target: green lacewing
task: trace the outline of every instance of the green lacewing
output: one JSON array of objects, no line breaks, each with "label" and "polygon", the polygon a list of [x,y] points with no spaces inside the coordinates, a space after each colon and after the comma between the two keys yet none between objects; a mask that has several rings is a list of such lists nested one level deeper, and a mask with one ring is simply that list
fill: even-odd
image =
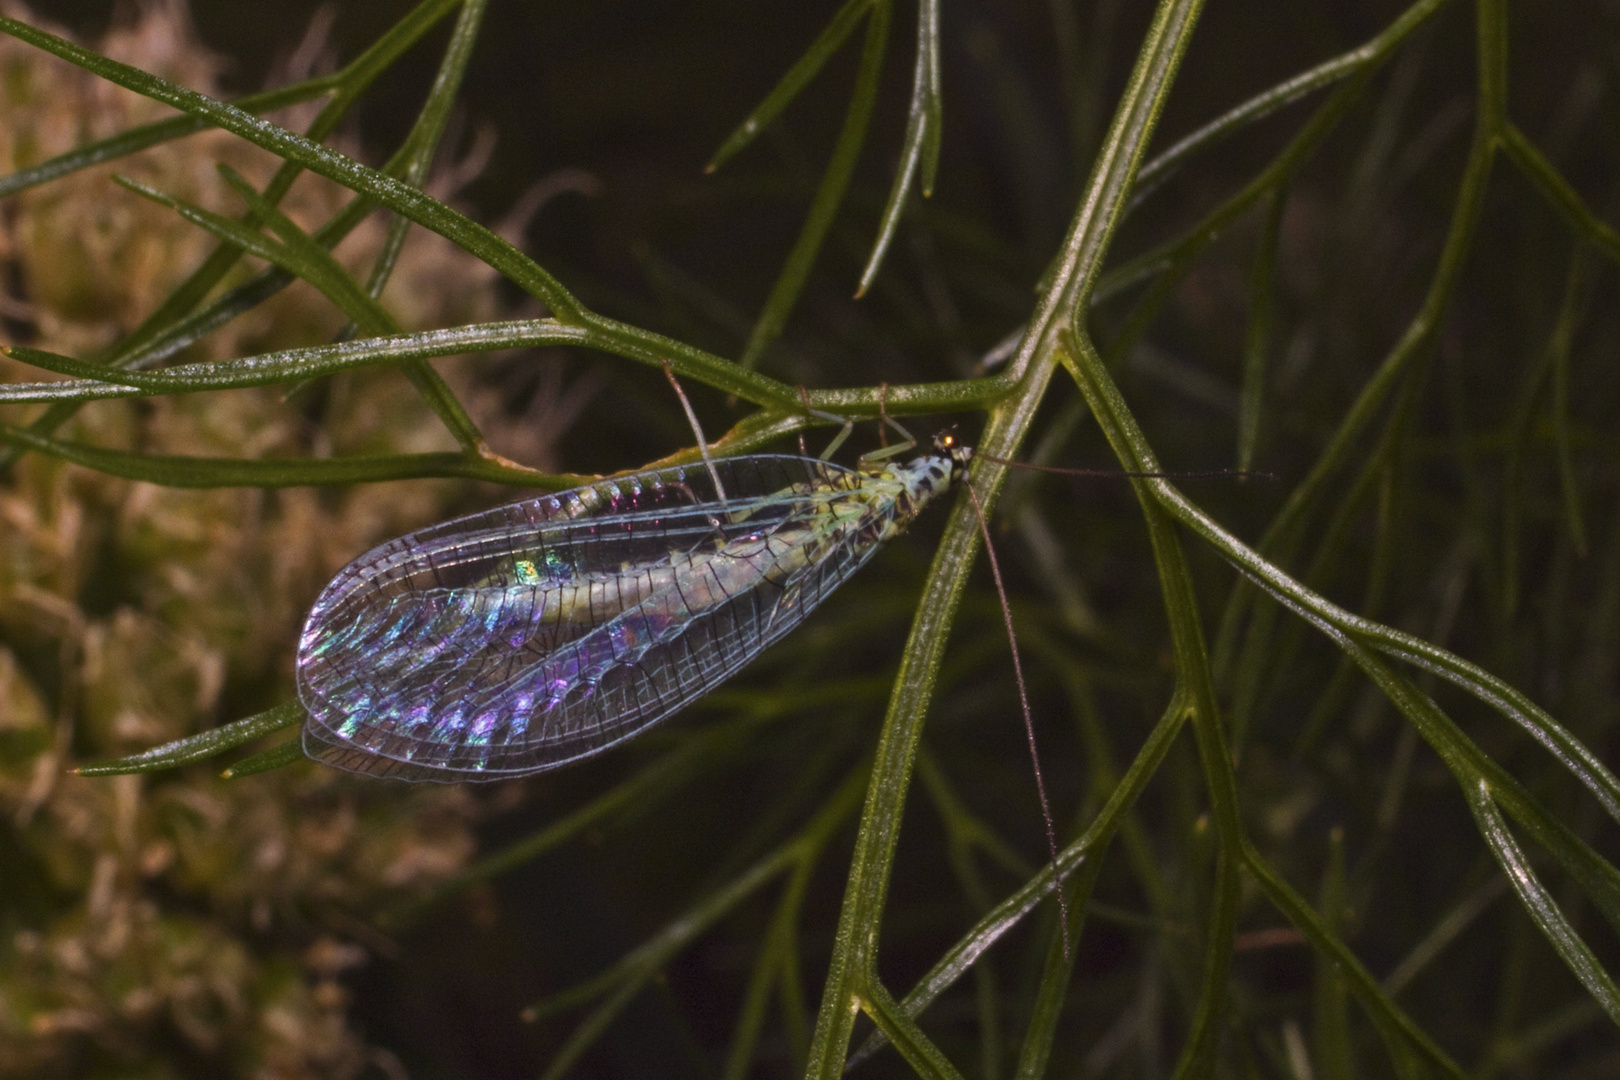
[{"label": "green lacewing", "polygon": [[965,473],[973,451],[942,435],[931,452],[906,463],[862,464],[853,469],[802,455],[750,455],[645,471],[451,520],[383,544],[344,568],[318,597],[299,638],[297,690],[309,717],[302,734],[307,755],[350,771],[416,780],[490,780],[534,774],[589,758],[647,729],[718,686],[796,626],[831,592]]}]

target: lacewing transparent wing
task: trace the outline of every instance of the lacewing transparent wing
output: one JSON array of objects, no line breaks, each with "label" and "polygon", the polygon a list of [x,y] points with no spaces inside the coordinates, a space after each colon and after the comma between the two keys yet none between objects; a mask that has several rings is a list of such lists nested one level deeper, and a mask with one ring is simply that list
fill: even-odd
[{"label": "lacewing transparent wing", "polygon": [[298,695],[309,715],[303,738],[308,756],[351,771],[419,780],[496,779],[537,773],[591,756],[638,733],[713,689],[785,634],[962,473],[971,451],[958,447],[909,462],[854,470],[805,456],[753,455],[694,466],[647,471],[453,520],[386,543],[348,565],[322,592],[305,623],[297,658]]}]

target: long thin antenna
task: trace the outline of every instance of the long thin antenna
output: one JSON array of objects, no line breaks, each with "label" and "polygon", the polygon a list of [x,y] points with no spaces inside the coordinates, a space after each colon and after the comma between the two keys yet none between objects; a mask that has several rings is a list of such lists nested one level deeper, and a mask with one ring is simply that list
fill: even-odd
[{"label": "long thin antenna", "polygon": [[982,505],[972,485],[963,481],[980,526],[994,583],[999,597],[1010,647],[1028,746],[1031,754],[1034,776],[1044,821],[1053,873],[1054,887],[1060,911],[1061,937],[1065,961],[1072,957],[1069,930],[1070,915],[1059,865],[1059,853],[1055,825],[1040,763],[1033,718],[1016,638],[1010,605]]},{"label": "long thin antenna", "polygon": [[[803,384],[798,384],[798,390],[800,398],[807,417],[813,416],[815,412],[811,405],[807,389]],[[804,432],[801,428],[797,433],[797,439],[800,458],[808,458],[808,454]]]},{"label": "long thin antenna", "polygon": [[694,409],[679,382],[668,359],[661,359],[661,364],[665,374],[680,402],[696,438],[701,457],[714,485],[716,494],[723,505],[728,501],[717,470],[710,453],[709,446]]},{"label": "long thin antenna", "polygon": [[1272,481],[1279,479],[1277,475],[1268,471],[1233,469],[1156,471],[1137,471],[1060,467],[1005,459],[982,453],[976,453],[977,457],[990,462],[1012,468],[1058,475],[1107,478],[1144,478],[1197,479],[1220,478],[1246,480],[1251,478]]}]

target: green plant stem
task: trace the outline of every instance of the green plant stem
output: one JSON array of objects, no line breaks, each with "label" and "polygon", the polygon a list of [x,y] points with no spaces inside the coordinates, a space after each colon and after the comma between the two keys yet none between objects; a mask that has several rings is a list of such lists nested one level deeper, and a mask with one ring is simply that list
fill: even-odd
[{"label": "green plant stem", "polygon": [[779,337],[802,292],[853,176],[877,99],[892,10],[889,0],[876,0],[870,5],[867,30],[859,68],[843,127],[798,236],[752,330],[738,362],[743,369],[753,369],[768,347]]},{"label": "green plant stem", "polygon": [[236,779],[259,774],[306,760],[300,740],[296,735],[264,750],[236,762],[221,773],[222,779]]},{"label": "green plant stem", "polygon": [[[1410,1057],[1407,1047],[1448,1075],[1461,1080],[1465,1073],[1394,1001],[1365,967],[1323,921],[1300,894],[1245,840],[1243,851],[1245,868],[1275,906],[1303,933],[1324,960],[1330,962],[1376,1025],[1398,1063]],[[1399,1075],[1417,1075],[1410,1069],[1400,1069]]]},{"label": "green plant stem", "polygon": [[251,487],[264,489],[309,486],[327,486],[434,477],[472,479],[559,491],[594,479],[572,474],[548,474],[495,459],[461,453],[394,454],[335,458],[245,459],[162,455],[113,450],[37,435],[30,430],[0,426],[0,443],[43,453],[112,476],[181,488]]},{"label": "green plant stem", "polygon": [[239,109],[99,55],[87,49],[13,19],[0,17],[0,31],[92,72],[110,82],[186,112],[241,137],[283,158],[288,164],[323,175],[356,192],[370,195],[383,205],[440,234],[490,264],[549,307],[555,316],[569,322],[579,321],[583,312],[577,301],[551,275],[496,234],[409,185]]},{"label": "green plant stem", "polygon": [[[1072,369],[1123,464],[1136,471],[1154,471],[1157,463],[1095,350],[1083,338],[1076,342]],[[1210,724],[1214,730],[1205,736],[1215,753],[1208,753],[1201,747],[1221,851],[1218,858],[1234,857],[1238,865],[1248,864],[1253,873],[1257,858],[1248,848],[1237,814],[1235,789],[1228,759],[1222,759],[1218,725]],[[1222,942],[1211,933],[1206,959],[1205,988],[1179,1072],[1185,1075],[1206,1075],[1213,1066],[1213,1040],[1219,1029],[1214,1021],[1215,1003],[1230,955],[1230,936]],[[1198,650],[1196,611],[1180,610],[1192,597],[1167,583],[1166,589],[1173,635],[1178,624],[1184,625],[1185,644],[1177,647],[1178,675],[1183,669],[1180,648],[1189,647],[1188,669],[1207,686],[1207,661]],[[1156,509],[1149,517],[1151,529],[1158,530],[1153,523],[1160,515],[1188,524],[1184,502],[1164,499],[1159,479],[1134,481]],[[1216,900],[1211,916],[1211,931],[1230,932],[1230,889],[1224,866],[1218,869]],[[1353,985],[1358,994],[1374,993],[1377,984],[1368,978]],[[1300,926],[1308,907],[1301,902],[1289,913]],[[1173,584],[1180,578],[1185,564],[1181,561],[1168,576]]]},{"label": "green plant stem", "polygon": [[[1104,804],[1085,831],[1059,854],[1057,871],[1067,879],[1078,871],[1103,860],[1116,832],[1128,826],[1130,812],[1149,781],[1156,774],[1191,712],[1186,696],[1178,691],[1171,699],[1130,766],[1111,789]],[[989,912],[949,949],[906,995],[902,1006],[910,1016],[918,1016],[977,963],[990,947],[1030,914],[1056,887],[1054,868],[1049,863]],[[849,1067],[854,1068],[887,1042],[878,1031],[850,1057]]]},{"label": "green plant stem", "polygon": [[1268,369],[1267,359],[1271,348],[1275,318],[1273,296],[1276,259],[1283,215],[1286,205],[1287,187],[1281,185],[1272,191],[1257,249],[1250,284],[1249,320],[1245,336],[1242,385],[1239,404],[1236,468],[1247,471],[1253,468],[1260,435]]},{"label": "green plant stem", "polygon": [[[181,116],[139,126],[119,134],[67,152],[36,165],[0,178],[0,200],[85,169],[108,163],[160,144],[182,138],[206,129],[209,125],[193,117]],[[342,85],[347,76],[345,72],[335,72],[238,99],[233,105],[252,114],[268,113],[323,96]]]},{"label": "green plant stem", "polygon": [[701,934],[769,882],[806,865],[812,866],[858,804],[860,791],[866,779],[866,769],[854,771],[799,834],[696,903],[604,973],[583,984],[527,1009],[524,1016],[531,1019],[601,997],[606,998],[577,1028],[542,1075],[549,1080],[565,1075],[637,993],[675,956]]},{"label": "green plant stem", "polygon": [[1479,55],[1482,69],[1474,133],[1458,191],[1448,233],[1422,304],[1402,335],[1367,382],[1328,441],[1308,475],[1290,493],[1260,546],[1269,553],[1290,551],[1307,514],[1334,473],[1341,467],[1352,445],[1376,416],[1381,405],[1407,372],[1426,352],[1454,291],[1478,227],[1503,121],[1497,84],[1504,77],[1495,71],[1506,59],[1498,55],[1489,21],[1482,13]]},{"label": "green plant stem", "polygon": [[939,152],[942,109],[940,89],[939,34],[940,0],[918,0],[918,39],[907,125],[903,138],[899,166],[878,226],[876,238],[855,292],[856,297],[864,296],[875,279],[898,228],[913,182],[920,170],[922,196],[931,195]]},{"label": "green plant stem", "polygon": [[1187,159],[1315,91],[1384,63],[1414,32],[1444,8],[1451,0],[1418,0],[1371,40],[1265,90],[1187,135],[1143,165],[1136,182],[1131,205],[1132,210],[1177,171]]},{"label": "green plant stem", "polygon": [[1612,262],[1620,263],[1620,234],[1586,205],[1574,188],[1516,125],[1504,121],[1499,132],[1501,149],[1537,188],[1546,200],[1564,219],[1576,237],[1592,244]]},{"label": "green plant stem", "polygon": [[717,170],[745,147],[799,95],[853,31],[876,0],[847,0],[818,36],[760,103],[728,137],[711,159],[705,170],[711,173]]},{"label": "green plant stem", "polygon": [[[980,540],[973,506],[959,498],[948,523],[923,591],[879,741],[806,1074],[830,1080],[840,1076],[857,1010],[877,999],[878,933],[906,795],[926,713],[952,621]],[[1018,380],[1014,393],[994,407],[980,443],[988,458],[1013,459],[1050,381],[1061,331],[1076,310],[1084,309],[1146,143],[1150,139],[1201,8],[1200,0],[1162,0],[1147,35],[1071,227],[1009,374]],[[982,506],[993,507],[1007,470],[981,456],[971,478]]]},{"label": "green plant stem", "polygon": [[[155,364],[278,291],[293,279],[283,272],[271,270],[235,289],[200,311],[193,310],[224,277],[242,252],[239,248],[227,244],[215,250],[168,298],[100,360],[108,368],[137,367]],[[307,131],[317,141],[331,132],[365,89],[461,0],[424,0],[350,63],[329,78],[334,97],[323,107]],[[356,227],[374,206],[363,197],[353,200],[317,237],[329,246]],[[77,411],[73,404],[59,404],[47,410],[29,426],[32,432],[48,436]],[[300,170],[288,164],[277,170],[263,197],[273,206],[290,188]],[[15,447],[0,448],[0,471],[16,460]],[[210,126],[205,118],[194,116],[174,120],[200,128]],[[89,147],[76,167],[94,164],[94,147]],[[387,172],[404,158],[397,156],[384,167]]]},{"label": "green plant stem", "polygon": [[126,758],[94,762],[72,769],[73,773],[84,776],[105,776],[165,770],[196,762],[237,747],[279,730],[301,723],[305,715],[299,703],[288,703],[200,734],[171,742]]},{"label": "green plant stem", "polygon": [[[1356,443],[1394,390],[1415,377],[1414,371],[1427,356],[1460,275],[1479,224],[1501,130],[1505,95],[1505,39],[1486,7],[1481,7],[1478,49],[1481,70],[1473,135],[1447,234],[1424,300],[1401,336],[1361,390],[1304,479],[1290,493],[1259,544],[1259,551],[1286,562],[1297,548],[1310,515],[1319,504],[1332,477],[1343,467]],[[1216,638],[1217,669],[1224,677],[1243,615],[1255,600],[1252,591],[1241,584],[1230,594]],[[1249,657],[1268,653],[1272,619],[1258,616],[1250,627],[1244,651]],[[1249,701],[1243,700],[1238,721],[1246,727]]]},{"label": "green plant stem", "polygon": [[[1176,1070],[1176,1077],[1206,1077],[1213,1073],[1238,911],[1238,871],[1244,837],[1231,758],[1221,722],[1190,571],[1167,512],[1153,498],[1149,480],[1135,479],[1158,569],[1171,634],[1177,682],[1188,694],[1215,829],[1216,879],[1207,932],[1203,987],[1190,1033]],[[1160,472],[1160,466],[1130,416],[1099,355],[1087,339],[1075,335],[1072,349],[1061,354],[1120,461],[1132,472]]]},{"label": "green plant stem", "polygon": [[[9,347],[4,352],[26,363],[75,378],[49,382],[0,384],[0,402],[70,402],[133,396],[150,396],[269,385],[405,360],[545,345],[570,345],[594,349],[654,365],[662,353],[657,344],[675,342],[642,332],[612,336],[595,327],[573,326],[545,318],[476,324],[291,349],[217,362],[175,366],[158,371],[108,369],[98,363],[20,346]],[[873,387],[814,390],[803,395],[795,388],[712,357],[720,366],[702,381],[781,414],[796,414],[804,423],[821,424],[829,421],[804,416],[806,396],[811,408],[844,417],[876,419],[882,409],[896,415],[981,409],[1003,398],[1013,382],[1005,375],[973,380],[891,385],[883,393]]]}]

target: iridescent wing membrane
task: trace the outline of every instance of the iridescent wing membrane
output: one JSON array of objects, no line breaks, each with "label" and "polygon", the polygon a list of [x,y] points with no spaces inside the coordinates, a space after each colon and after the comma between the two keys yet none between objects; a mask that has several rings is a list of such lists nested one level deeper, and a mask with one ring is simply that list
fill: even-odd
[{"label": "iridescent wing membrane", "polygon": [[298,694],[309,715],[303,739],[308,755],[348,770],[411,779],[494,779],[540,772],[594,755],[663,719],[719,684],[796,625],[834,588],[862,565],[888,533],[903,494],[892,481],[801,456],[758,455],[714,461],[724,498],[706,468],[698,466],[649,471],[456,519],[386,543],[352,563],[322,592],[305,625],[298,651]]}]

